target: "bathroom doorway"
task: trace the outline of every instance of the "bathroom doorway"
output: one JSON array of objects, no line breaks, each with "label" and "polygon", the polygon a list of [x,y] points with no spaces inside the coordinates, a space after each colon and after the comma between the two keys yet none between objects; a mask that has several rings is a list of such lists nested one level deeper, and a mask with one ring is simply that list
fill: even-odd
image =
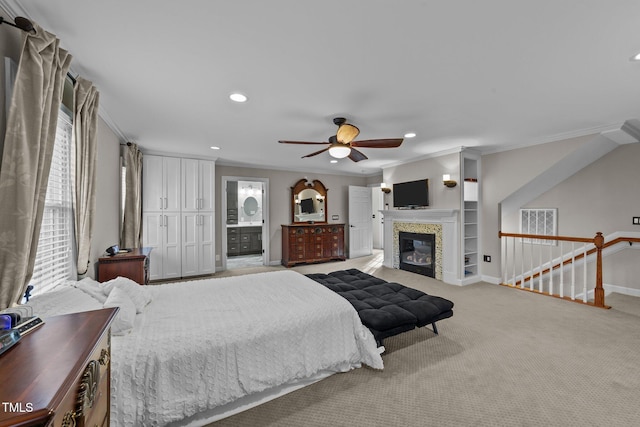
[{"label": "bathroom doorway", "polygon": [[268,178],[222,176],[222,182],[223,194],[221,199],[222,205],[221,213],[222,221],[222,254],[221,261],[223,270],[263,266],[269,264],[268,219]]}]

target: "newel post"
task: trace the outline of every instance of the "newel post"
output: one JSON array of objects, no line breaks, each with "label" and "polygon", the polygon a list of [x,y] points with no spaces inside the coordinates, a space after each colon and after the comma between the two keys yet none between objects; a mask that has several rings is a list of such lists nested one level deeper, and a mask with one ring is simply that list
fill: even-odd
[{"label": "newel post", "polygon": [[601,232],[597,232],[596,236],[594,238],[594,244],[596,248],[597,255],[596,268],[596,283],[594,291],[594,305],[597,307],[605,307],[604,301],[605,297],[603,286],[602,267],[602,250],[604,243],[604,238]]}]

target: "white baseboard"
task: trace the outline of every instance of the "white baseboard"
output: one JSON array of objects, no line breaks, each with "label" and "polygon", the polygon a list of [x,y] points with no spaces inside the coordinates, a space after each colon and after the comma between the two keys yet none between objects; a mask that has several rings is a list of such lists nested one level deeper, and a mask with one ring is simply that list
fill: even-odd
[{"label": "white baseboard", "polygon": [[492,276],[482,275],[481,278],[482,281],[485,282],[498,285],[502,282],[502,279],[500,277],[496,277]]},{"label": "white baseboard", "polygon": [[626,287],[608,284],[602,284],[605,291],[605,295],[609,294],[613,292],[625,295],[640,297],[640,289]]}]

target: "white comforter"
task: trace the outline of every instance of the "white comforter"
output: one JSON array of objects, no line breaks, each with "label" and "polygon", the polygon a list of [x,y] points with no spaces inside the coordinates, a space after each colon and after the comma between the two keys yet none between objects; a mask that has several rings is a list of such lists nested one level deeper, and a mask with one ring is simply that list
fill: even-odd
[{"label": "white comforter", "polygon": [[218,279],[209,279],[147,287],[153,299],[136,318],[133,330],[125,336],[112,336],[112,392],[111,425],[166,425],[221,406],[240,398],[312,376],[323,370],[344,371],[365,364],[382,370],[383,364],[372,335],[361,323],[355,310],[345,299],[301,274],[289,270]]}]

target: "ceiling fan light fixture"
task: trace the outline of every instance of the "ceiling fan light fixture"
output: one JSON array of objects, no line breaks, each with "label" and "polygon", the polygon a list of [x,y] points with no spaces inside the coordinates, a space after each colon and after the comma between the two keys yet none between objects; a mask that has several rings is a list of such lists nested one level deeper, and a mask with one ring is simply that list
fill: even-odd
[{"label": "ceiling fan light fixture", "polygon": [[330,147],[328,151],[331,156],[335,158],[340,159],[347,157],[351,152],[351,148],[347,146],[343,145],[335,145],[331,147]]},{"label": "ceiling fan light fixture", "polygon": [[408,138],[413,138],[417,135],[416,134],[415,132],[409,132],[403,135],[405,136],[403,137]]},{"label": "ceiling fan light fixture", "polygon": [[349,143],[355,139],[359,134],[359,130],[357,127],[350,124],[345,123],[340,125],[336,134],[337,140],[342,143]]},{"label": "ceiling fan light fixture", "polygon": [[232,101],[240,103],[246,102],[248,100],[247,96],[241,93],[231,93],[229,97]]}]

